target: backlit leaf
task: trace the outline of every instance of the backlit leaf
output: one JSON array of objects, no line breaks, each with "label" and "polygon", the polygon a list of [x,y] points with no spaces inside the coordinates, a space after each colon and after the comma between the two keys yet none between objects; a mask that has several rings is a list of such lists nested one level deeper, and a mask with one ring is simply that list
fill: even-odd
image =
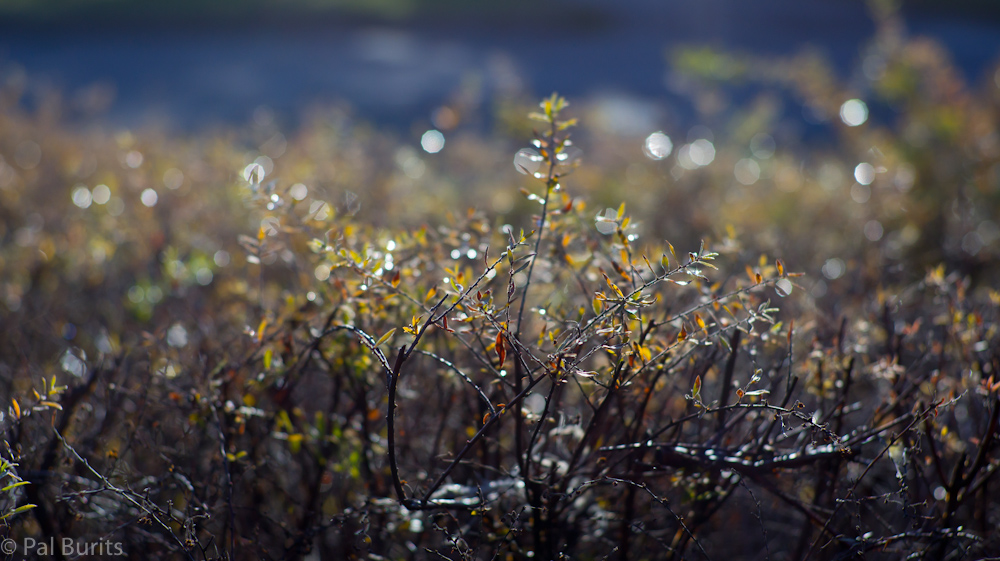
[{"label": "backlit leaf", "polygon": [[392,328],[380,337],[380,339],[376,342],[375,346],[377,347],[381,345],[390,339],[394,334],[397,328]]},{"label": "backlit leaf", "polygon": [[497,335],[495,343],[495,350],[499,360],[499,364],[501,367],[504,363],[506,358],[506,352],[503,333],[501,330]]}]

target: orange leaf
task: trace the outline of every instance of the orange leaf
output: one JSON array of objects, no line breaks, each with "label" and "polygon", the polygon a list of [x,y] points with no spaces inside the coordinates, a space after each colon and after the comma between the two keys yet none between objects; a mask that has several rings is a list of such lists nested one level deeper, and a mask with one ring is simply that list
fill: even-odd
[{"label": "orange leaf", "polygon": [[504,337],[502,331],[498,332],[495,344],[495,349],[498,356],[500,367],[504,364],[506,356],[506,351],[504,341]]}]

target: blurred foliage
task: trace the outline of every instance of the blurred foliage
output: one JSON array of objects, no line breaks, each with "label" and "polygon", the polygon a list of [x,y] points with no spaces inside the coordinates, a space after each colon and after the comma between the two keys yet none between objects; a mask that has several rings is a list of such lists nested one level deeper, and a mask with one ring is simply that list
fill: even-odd
[{"label": "blurred foliage", "polygon": [[[0,510],[4,537],[108,539],[150,559],[301,559],[313,551],[324,558],[554,559],[559,558],[900,558],[956,559],[996,552],[1000,337],[997,277],[1000,96],[997,84],[964,85],[937,44],[907,37],[889,11],[857,74],[845,83],[815,54],[767,61],[703,49],[676,54],[673,80],[689,92],[704,127],[643,138],[604,128],[600,103],[571,108],[555,94],[536,109],[515,97],[496,106],[497,129],[510,135],[485,138],[461,126],[461,107],[441,153],[424,153],[416,140],[373,129],[336,110],[316,114],[294,133],[268,123],[188,137],[65,125],[58,96],[30,100],[25,76],[9,71],[0,90],[0,386],[3,399]],[[799,109],[830,135],[808,143],[796,125]],[[733,105],[724,83],[757,84],[751,100]]]}]

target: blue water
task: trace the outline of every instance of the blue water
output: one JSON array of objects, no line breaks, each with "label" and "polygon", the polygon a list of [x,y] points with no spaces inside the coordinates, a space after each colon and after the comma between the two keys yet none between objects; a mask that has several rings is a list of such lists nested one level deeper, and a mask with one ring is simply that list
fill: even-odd
[{"label": "blue water", "polygon": [[[162,27],[100,29],[17,29],[0,21],[0,65],[22,67],[37,89],[61,90],[68,99],[95,83],[114,93],[113,102],[97,119],[120,127],[154,123],[174,129],[195,129],[218,123],[239,124],[249,122],[256,108],[267,107],[284,123],[294,127],[308,106],[347,103],[364,119],[401,128],[427,121],[434,108],[461,95],[482,110],[494,97],[521,90],[536,98],[556,90],[572,98],[606,96],[669,112],[680,98],[670,85],[666,53],[678,45],[709,45],[757,54],[790,54],[805,48],[820,50],[846,75],[856,65],[875,28],[862,3],[839,0],[703,0],[696,2],[676,0],[589,0],[587,24],[535,20],[528,13],[503,21],[422,21],[418,24],[360,26],[334,23],[321,26],[262,28]],[[911,33],[931,36],[944,43],[967,78],[980,80],[1000,56],[1000,22],[913,15],[906,22]]]}]

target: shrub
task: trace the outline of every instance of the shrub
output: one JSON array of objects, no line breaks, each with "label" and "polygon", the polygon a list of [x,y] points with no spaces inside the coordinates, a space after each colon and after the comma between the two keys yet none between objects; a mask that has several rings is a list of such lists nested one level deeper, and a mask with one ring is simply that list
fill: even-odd
[{"label": "shrub", "polygon": [[[649,240],[623,204],[595,213],[574,192],[576,153],[565,101],[554,95],[542,102],[532,146],[516,152],[515,169],[536,181],[522,191],[526,211],[504,217],[451,207],[420,227],[405,223],[400,210],[414,197],[380,175],[378,159],[295,160],[284,169],[297,182],[265,181],[267,160],[241,157],[226,137],[189,142],[128,135],[83,144],[74,133],[51,131],[10,109],[0,150],[22,169],[4,187],[4,301],[10,313],[2,330],[2,379],[11,401],[3,423],[4,523],[14,542],[68,537],[83,543],[113,541],[134,557],[208,559],[335,557],[340,558],[559,559],[898,557],[903,552],[948,559],[995,550],[998,510],[990,489],[998,465],[998,296],[941,267],[900,291],[885,285],[838,322],[822,311],[779,312],[772,303],[800,300],[802,278],[779,260],[734,249],[735,236],[680,247]],[[344,127],[288,148],[321,154],[327,146],[391,148],[391,140]],[[381,198],[360,210],[357,198],[299,184],[310,176],[346,186],[370,181]],[[46,133],[43,165],[16,155]],[[105,188],[74,184],[87,166]],[[225,170],[244,168],[237,186]]]}]

